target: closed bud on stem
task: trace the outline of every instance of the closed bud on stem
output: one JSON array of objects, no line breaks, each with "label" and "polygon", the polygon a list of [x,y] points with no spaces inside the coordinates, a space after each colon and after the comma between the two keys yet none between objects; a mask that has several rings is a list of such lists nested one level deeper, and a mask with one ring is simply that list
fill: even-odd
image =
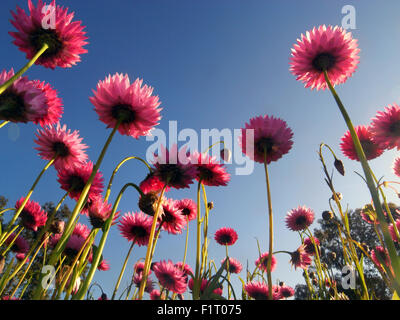
[{"label": "closed bud on stem", "polygon": [[64,230],[65,222],[61,220],[56,220],[54,221],[53,221],[50,227],[50,232],[56,234],[62,234]]},{"label": "closed bud on stem", "polygon": [[214,204],[211,200],[211,202],[208,202],[207,206],[209,210],[212,210],[214,208]]},{"label": "closed bud on stem", "polygon": [[333,219],[334,215],[331,211],[324,211],[322,214],[322,216],[323,220],[327,221],[331,221],[329,220]]},{"label": "closed bud on stem", "polygon": [[220,154],[221,158],[226,162],[230,162],[231,160],[231,158],[232,154],[230,150],[226,148],[222,148],[224,149],[221,149]]},{"label": "closed bud on stem", "polygon": [[[154,216],[156,212],[158,200],[159,198],[158,194],[155,192],[147,192],[149,193],[143,195],[140,197],[138,205],[141,211],[151,216]],[[160,211],[162,210],[162,206],[160,206]]]},{"label": "closed bud on stem", "polygon": [[343,176],[345,175],[345,169],[342,161],[338,159],[335,159],[334,164],[335,167],[339,173]]},{"label": "closed bud on stem", "polygon": [[[339,192],[337,192],[336,194],[336,198],[337,197],[339,201],[343,199],[343,195]],[[331,198],[333,200],[335,200],[335,196],[333,194]]]}]

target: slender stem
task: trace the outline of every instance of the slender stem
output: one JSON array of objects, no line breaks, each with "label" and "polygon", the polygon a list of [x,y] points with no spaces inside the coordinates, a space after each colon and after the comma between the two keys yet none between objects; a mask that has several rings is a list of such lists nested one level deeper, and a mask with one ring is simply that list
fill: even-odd
[{"label": "slender stem", "polygon": [[271,266],[272,262],[273,242],[273,219],[272,204],[270,186],[269,176],[267,162],[267,152],[265,148],[264,149],[264,164],[266,180],[267,192],[268,207],[269,227],[269,251],[267,265],[268,290],[269,300],[273,300],[272,289],[272,283]]},{"label": "slender stem", "polygon": [[105,223],[103,229],[103,234],[98,247],[96,251],[92,260],[91,267],[87,276],[79,291],[74,295],[73,300],[82,300],[84,297],[87,291],[96,271],[107,239],[111,226],[119,204],[123,194],[128,187],[134,187],[137,191],[139,188],[138,186],[132,183],[126,183],[120,191],[114,204],[111,215]]},{"label": "slender stem", "polygon": [[202,189],[203,193],[203,199],[205,208],[204,225],[204,230],[203,241],[204,241],[203,245],[201,263],[200,272],[200,276],[203,272],[204,266],[206,266],[207,262],[208,246],[208,226],[209,222],[208,220],[209,216],[209,212],[208,203],[206,192],[204,185],[205,184],[201,184]]},{"label": "slender stem", "polygon": [[117,282],[115,286],[111,300],[114,300],[115,296],[117,292],[124,273],[129,259],[130,255],[135,243],[135,240],[133,240],[125,259],[124,263],[120,272]]},{"label": "slender stem", "polygon": [[201,259],[200,261],[201,239],[201,223],[202,225],[201,212],[200,197],[201,179],[198,183],[197,194],[197,234],[196,255],[196,265],[194,282],[193,289],[193,299],[196,300],[200,298],[200,283],[201,285],[200,269]]},{"label": "slender stem", "polygon": [[46,43],[42,46],[42,47],[28,63],[11,78],[3,84],[0,87],[0,95],[16,80],[28,70],[37,60],[49,47]]},{"label": "slender stem", "polygon": [[142,280],[140,284],[139,295],[137,299],[142,300],[145,289],[147,282],[148,275],[150,270],[152,253],[154,253],[153,248],[153,243],[156,230],[156,228],[157,222],[159,217],[161,204],[164,196],[165,191],[168,185],[168,181],[166,182],[164,186],[159,197],[157,205],[155,215],[154,213],[152,227],[150,233],[149,240],[147,248],[146,256],[145,260],[143,273]]},{"label": "slender stem", "polygon": [[324,72],[325,79],[332,94],[349,129],[356,151],[358,157],[361,163],[365,176],[367,185],[371,194],[375,209],[377,213],[378,219],[380,222],[384,237],[385,242],[387,246],[396,277],[397,286],[398,286],[400,277],[400,261],[397,255],[396,250],[388,229],[388,225],[386,221],[380,201],[379,196],[372,177],[370,168],[361,144],[350,118],[345,108],[330,81],[326,69]]},{"label": "slender stem", "polygon": [[5,122],[4,120],[1,124],[0,122],[0,128],[4,127],[4,126],[10,122],[10,121],[5,120]]},{"label": "slender stem", "polygon": [[228,300],[230,300],[231,294],[230,285],[229,287],[230,277],[230,273],[229,269],[230,271],[229,258],[228,249],[228,245],[225,245],[226,253],[226,262],[227,274],[228,286],[227,284],[228,294]]}]

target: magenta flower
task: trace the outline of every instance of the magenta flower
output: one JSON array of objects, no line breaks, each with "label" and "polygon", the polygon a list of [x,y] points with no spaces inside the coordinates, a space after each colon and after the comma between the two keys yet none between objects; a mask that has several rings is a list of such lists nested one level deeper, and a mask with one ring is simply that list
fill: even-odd
[{"label": "magenta flower", "polygon": [[[373,139],[370,128],[369,126],[356,126],[355,130],[365,154],[367,160],[371,160],[376,158],[380,156],[384,152],[384,148],[383,148],[378,144],[373,141]],[[350,132],[351,131],[347,131],[343,137],[341,138],[342,142],[340,145],[340,147],[344,155],[350,159],[359,161]]]},{"label": "magenta flower", "polygon": [[185,276],[182,270],[177,267],[169,260],[168,262],[164,261],[158,262],[154,267],[154,272],[161,285],[167,289],[173,292],[178,294],[182,294],[186,291],[187,287]]},{"label": "magenta flower", "polygon": [[[395,231],[394,228],[393,224],[391,223],[388,228],[389,228],[389,231],[391,236],[393,240],[393,241],[398,242],[399,242],[399,239],[398,239]],[[395,222],[397,228],[400,233],[400,219],[397,219]]]},{"label": "magenta flower", "polygon": [[[261,282],[250,282],[245,285],[245,290],[250,297],[256,300],[268,300],[269,292],[268,287],[269,286]],[[272,286],[272,290],[273,292],[272,294],[273,300],[278,300],[280,299],[279,288],[278,291],[276,286]]]},{"label": "magenta flower", "polygon": [[281,298],[282,298],[286,299],[291,297],[294,296],[295,292],[293,288],[289,286],[283,285],[279,287],[280,293]]},{"label": "magenta flower", "polygon": [[66,124],[61,127],[58,122],[57,125],[48,127],[37,131],[35,143],[39,146],[34,149],[39,150],[39,156],[46,161],[55,158],[54,164],[57,169],[61,168],[62,169],[71,168],[80,165],[86,161],[88,158],[84,150],[88,147],[84,144],[82,144],[82,138],[79,137],[78,131],[71,132],[71,130],[67,130]]},{"label": "magenta flower", "polygon": [[[265,272],[267,272],[268,268],[268,262],[269,254],[268,252],[264,252],[255,262],[255,265],[259,268]],[[271,272],[272,272],[276,269],[277,261],[274,255],[272,255],[271,262]]]},{"label": "magenta flower", "polygon": [[[29,81],[27,77],[20,77],[9,86],[0,96],[0,120],[26,123],[30,121],[34,121],[39,118],[45,116],[47,111],[46,104],[46,97],[42,90],[38,89],[32,81]],[[14,76],[14,72],[12,68],[9,72],[3,70],[0,74],[0,86],[8,80]]]},{"label": "magenta flower", "polygon": [[400,177],[400,157],[399,157],[397,158],[396,158],[393,164],[393,165],[392,169],[395,175],[399,177]]},{"label": "magenta flower", "polygon": [[[242,265],[238,260],[231,257],[229,257],[229,272],[235,274],[239,274],[242,270]],[[226,265],[226,258],[221,260],[221,265]]]},{"label": "magenta flower", "polygon": [[219,228],[221,229],[217,230],[214,236],[214,238],[218,244],[223,245],[231,246],[232,245],[237,241],[238,237],[238,236],[235,230],[231,228]]},{"label": "magenta flower", "polygon": [[90,228],[86,225],[81,223],[77,223],[74,228],[73,233],[73,234],[81,237],[85,239],[89,236],[90,232]]},{"label": "magenta flower", "polygon": [[383,112],[378,112],[372,120],[370,131],[372,135],[372,138],[376,144],[379,144],[381,148],[390,149],[397,148],[397,150],[400,150],[400,107],[396,104],[388,105]]},{"label": "magenta flower", "polygon": [[17,6],[16,13],[11,12],[14,19],[10,21],[17,30],[17,32],[8,32],[15,39],[13,42],[20,50],[26,54],[26,58],[30,60],[42,47],[46,43],[49,47],[35,63],[45,66],[44,67],[53,69],[58,66],[64,68],[70,67],[80,61],[80,55],[88,51],[82,47],[87,44],[84,29],[80,21],[72,21],[74,17],[74,13],[68,13],[68,8],[66,9],[60,6],[56,6],[55,0],[50,3],[54,9],[55,19],[55,29],[51,28],[45,29],[42,24],[48,14],[51,14],[51,10],[46,12],[43,7],[47,4],[39,0],[36,7],[33,5],[31,0],[28,0],[29,14],[28,16],[24,10]]},{"label": "magenta flower", "polygon": [[184,275],[186,279],[186,283],[188,280],[188,276],[193,276],[194,274],[193,269],[187,264],[186,263],[183,267],[183,262],[178,262],[174,265],[179,269],[182,270]]},{"label": "magenta flower", "polygon": [[148,244],[152,223],[153,219],[147,215],[141,212],[137,213],[130,213],[128,212],[121,218],[118,227],[121,232],[121,235],[129,241],[133,241],[139,246],[144,246]]},{"label": "magenta flower", "polygon": [[304,83],[306,88],[310,87],[311,89],[324,90],[328,87],[325,81],[323,70],[326,70],[329,78],[333,85],[343,84],[355,71],[359,62],[359,58],[358,54],[360,50],[357,46],[357,40],[353,39],[351,33],[347,32],[343,28],[336,26],[335,27],[322,25],[317,28],[314,27],[311,31],[307,31],[305,35],[301,34],[301,39],[297,39],[297,44],[294,44],[291,54],[290,70],[292,74],[296,76],[296,80],[300,80]]},{"label": "magenta flower", "polygon": [[286,224],[289,229],[293,231],[300,231],[305,229],[309,227],[313,222],[315,217],[314,212],[310,209],[304,206],[300,206],[297,208],[293,209],[287,213],[286,219]]},{"label": "magenta flower", "polygon": [[49,126],[57,124],[60,120],[62,116],[63,112],[63,106],[61,98],[58,97],[57,92],[51,85],[44,82],[40,82],[39,80],[34,80],[33,83],[36,87],[36,88],[40,90],[44,93],[45,97],[45,102],[44,109],[47,110],[46,113],[34,119],[33,123],[38,124],[42,127]]},{"label": "magenta flower", "polygon": [[155,289],[152,291],[151,291],[150,295],[150,299],[153,300],[162,300],[161,298],[161,294],[159,290]]},{"label": "magenta flower", "polygon": [[[47,220],[47,213],[41,208],[40,204],[29,199],[20,214],[21,221],[23,226],[28,229],[32,230],[36,232],[38,228],[44,226]],[[15,206],[16,212],[20,208],[25,199],[26,198],[22,197],[16,202]]]},{"label": "magenta flower", "polygon": [[291,253],[291,259],[290,261],[293,266],[297,269],[297,267],[304,269],[307,269],[310,264],[311,264],[312,260],[310,256],[305,250],[305,246],[301,245],[297,250]]},{"label": "magenta flower", "polygon": [[181,210],[181,214],[190,221],[196,219],[197,215],[197,204],[191,199],[183,199],[176,202],[177,207]]},{"label": "magenta flower", "polygon": [[[206,279],[201,279],[200,292],[202,295],[206,289],[209,285],[209,281]],[[193,290],[194,285],[194,281],[193,278],[191,278],[188,283],[188,286],[190,290]],[[217,287],[217,288],[213,290],[213,293],[217,294],[221,296],[222,294],[222,289],[219,287]]]},{"label": "magenta flower", "polygon": [[20,253],[25,254],[28,252],[29,248],[29,244],[27,240],[20,235],[17,236],[17,238],[15,233],[11,233],[5,241],[5,244],[8,246],[12,243],[15,238],[15,240],[13,244],[10,249],[14,252],[18,254]]},{"label": "magenta flower", "polygon": [[[137,274],[135,273],[139,274],[143,272],[144,271],[144,267],[145,265],[143,261],[138,261],[134,266],[134,273]],[[152,272],[151,269],[150,271],[149,269],[149,276]]]},{"label": "magenta flower", "polygon": [[[152,279],[149,277],[148,276],[145,287],[145,292],[149,293],[150,294],[154,289],[154,287]],[[138,288],[140,287],[142,281],[143,275],[143,273],[138,273],[140,274],[135,274],[133,278],[133,281]]]},{"label": "magenta flower", "polygon": [[171,150],[166,149],[164,146],[161,146],[161,155],[154,155],[153,163],[155,167],[154,175],[157,176],[164,185],[166,184],[177,189],[188,188],[190,184],[192,184],[197,172],[195,167],[190,163],[190,159],[186,154],[186,148],[182,148],[178,154],[178,149],[176,144],[171,147]]},{"label": "magenta flower", "polygon": [[381,246],[377,246],[374,250],[371,251],[371,257],[373,261],[378,267],[382,269],[382,264],[380,260],[382,260],[383,264],[387,266],[388,267],[390,267],[391,263],[388,251]]},{"label": "magenta flower", "polygon": [[127,135],[137,139],[141,136],[147,136],[154,127],[159,124],[161,118],[160,114],[161,108],[157,108],[161,105],[158,96],[152,96],[153,88],[146,85],[142,86],[143,80],[137,79],[131,85],[128,75],[116,74],[112,76],[110,74],[104,81],[100,81],[97,85],[97,91],[93,91],[94,96],[90,98],[91,103],[95,106],[95,110],[98,115],[100,120],[106,124],[108,128],[114,128],[120,120],[118,131],[123,135]]},{"label": "magenta flower", "polygon": [[[112,212],[112,204],[105,202],[103,198],[100,196],[96,198],[95,198],[88,209],[88,213],[91,224],[94,228],[102,228],[107,220],[108,220]],[[115,222],[118,218],[117,214],[116,213],[113,219],[113,223],[115,224]]]},{"label": "magenta flower", "polygon": [[[310,255],[315,255],[316,251],[315,252],[315,247],[311,239],[310,238],[306,238],[305,240],[304,238],[304,248],[306,253]],[[314,241],[318,249],[318,253],[320,253],[319,249],[320,243],[320,242],[317,237],[316,239],[314,236]]]},{"label": "magenta flower", "polygon": [[192,164],[196,167],[197,171],[196,181],[201,181],[204,185],[213,186],[226,186],[230,180],[230,175],[226,172],[226,168],[223,164],[219,164],[216,157],[210,157],[208,154],[200,153],[196,151],[190,156],[190,160]]},{"label": "magenta flower", "polygon": [[163,213],[159,218],[159,222],[162,223],[162,229],[166,231],[171,234],[180,234],[184,228],[186,226],[187,222],[186,218],[182,215],[181,211],[177,205],[176,201],[172,199],[167,199],[162,203]]},{"label": "magenta flower", "polygon": [[[57,176],[62,189],[69,192],[69,196],[73,199],[78,200],[82,192],[92,173],[93,169],[93,162],[88,162],[75,167],[68,167],[64,169],[59,169]],[[104,187],[102,174],[99,170],[95,176],[93,181],[90,187],[88,195],[88,199],[92,201],[101,195]]]},{"label": "magenta flower", "polygon": [[[252,117],[242,130],[242,134],[239,140],[243,153],[253,160],[260,163],[264,163],[264,152],[266,152],[266,160],[267,164],[280,159],[285,154],[289,152],[293,144],[292,138],[293,136],[292,130],[288,127],[286,122],[278,118],[266,115],[253,118]],[[250,130],[254,130],[254,141],[251,140]]]},{"label": "magenta flower", "polygon": [[[159,177],[154,174],[154,172],[150,172],[146,177],[140,184],[139,186],[143,193],[146,194],[153,192],[156,193],[161,192],[165,184],[161,181]],[[167,186],[164,192],[168,192],[171,188]]]}]

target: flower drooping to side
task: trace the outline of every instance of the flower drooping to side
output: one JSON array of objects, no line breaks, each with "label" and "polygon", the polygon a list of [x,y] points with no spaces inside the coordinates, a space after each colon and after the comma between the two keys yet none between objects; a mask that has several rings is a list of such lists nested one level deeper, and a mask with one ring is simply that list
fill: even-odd
[{"label": "flower drooping to side", "polygon": [[[28,229],[32,230],[36,232],[38,228],[44,226],[47,220],[47,213],[41,208],[40,204],[36,202],[29,199],[20,214],[21,221],[23,226]],[[15,205],[15,209],[18,210],[24,202],[24,198],[22,197],[17,201]]]}]

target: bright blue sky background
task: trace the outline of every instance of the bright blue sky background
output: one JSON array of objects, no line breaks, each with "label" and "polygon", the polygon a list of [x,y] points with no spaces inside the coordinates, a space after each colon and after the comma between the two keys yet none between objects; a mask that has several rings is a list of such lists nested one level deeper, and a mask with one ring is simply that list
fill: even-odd
[{"label": "bright blue sky background", "polygon": [[[353,170],[361,171],[359,164],[343,158],[339,148],[340,138],[347,129],[329,92],[317,92],[306,89],[289,72],[290,49],[301,33],[321,24],[341,25],[341,8],[349,3],[356,7],[357,29],[352,32],[359,41],[361,62],[354,76],[337,89],[355,124],[368,124],[377,111],[390,103],[399,102],[400,88],[398,54],[400,50],[400,1],[375,1],[268,1],[264,0],[176,1],[92,1],[62,0],[58,3],[71,8],[87,28],[89,38],[88,53],[82,56],[82,62],[73,68],[52,70],[37,66],[31,68],[27,74],[30,79],[40,79],[51,83],[59,92],[66,107],[62,122],[72,129],[77,129],[90,147],[88,153],[91,160],[96,160],[109,132],[99,120],[88,98],[98,81],[115,72],[129,73],[131,80],[141,76],[161,99],[163,108],[160,129],[168,130],[168,120],[178,120],[178,129],[239,129],[251,117],[267,114],[283,118],[294,131],[294,145],[289,154],[270,166],[273,206],[275,218],[275,250],[295,250],[299,244],[298,235],[285,228],[284,217],[289,210],[301,204],[314,208],[317,219],[328,206],[329,192],[324,180],[317,152],[320,142],[328,143],[344,161],[347,173],[344,178],[335,174],[336,187],[344,196],[343,203],[351,208],[360,207],[370,201],[367,188]],[[267,209],[265,179],[262,165],[256,164],[254,174],[247,176],[234,176],[234,164],[227,167],[233,178],[228,187],[208,188],[208,198],[216,204],[210,219],[210,237],[220,227],[231,227],[237,230],[240,239],[230,250],[230,254],[241,261],[245,269],[247,260],[252,270],[257,256],[256,237],[260,240],[262,250],[267,251]],[[44,164],[34,149],[33,135],[36,129],[33,124],[15,126],[9,125],[0,130],[1,158],[1,178],[0,193],[10,199],[10,206],[25,194]],[[11,43],[12,39],[7,32],[15,29],[8,23],[16,4],[27,10],[27,1],[2,0],[0,14],[1,69],[19,68],[26,63],[25,56]],[[110,296],[129,246],[119,234],[117,228],[113,228],[103,256],[111,263],[111,271],[97,273],[95,279]],[[151,143],[142,138],[138,141],[126,136],[116,135],[101,168],[107,182],[116,164],[128,155],[145,156],[146,149]],[[171,236],[163,234],[158,244],[154,260],[170,259],[175,262],[182,260],[185,235]],[[58,202],[64,192],[57,183],[55,169],[50,169],[31,198],[41,203],[48,201]],[[139,183],[146,173],[144,166],[131,161],[121,169],[113,186],[111,200],[115,198],[122,185],[130,181]],[[288,255],[280,254],[274,277],[292,286],[302,281],[302,271],[291,268]],[[385,179],[396,179],[390,169],[397,152],[391,151],[370,163],[377,176],[385,175]],[[137,194],[130,190],[121,201],[120,209],[124,212],[137,210]],[[145,255],[145,248],[135,248],[121,286],[127,284],[134,262]],[[211,240],[208,254],[218,262],[224,257],[224,249]],[[188,261],[193,267],[195,259],[194,224],[191,225]],[[194,184],[190,190],[168,193],[173,198],[196,197]],[[240,296],[240,281],[234,280]],[[397,201],[393,193],[389,192],[389,199]]]}]

